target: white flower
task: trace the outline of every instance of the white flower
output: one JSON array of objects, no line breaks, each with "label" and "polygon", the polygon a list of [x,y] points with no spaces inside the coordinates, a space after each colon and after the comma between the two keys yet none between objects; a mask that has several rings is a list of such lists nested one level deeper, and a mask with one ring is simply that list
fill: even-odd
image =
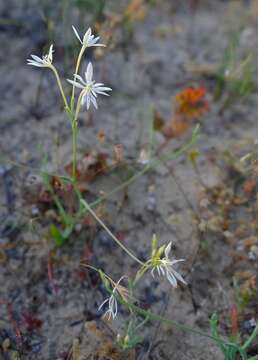
[{"label": "white flower", "polygon": [[161,275],[165,276],[173,287],[177,287],[177,282],[178,280],[185,284],[186,285],[187,284],[180,274],[173,268],[174,264],[184,261],[184,259],[174,260],[170,260],[169,258],[169,254],[171,250],[171,242],[166,246],[165,251],[164,250],[165,255],[163,258],[159,259],[154,259],[153,262],[153,268],[151,272],[151,273],[154,278],[154,273],[155,269],[157,271],[159,276]]},{"label": "white flower", "polygon": [[41,58],[35,55],[31,55],[31,58],[33,59],[27,59],[27,63],[28,65],[32,65],[38,67],[50,67],[52,64],[53,58],[53,54],[54,50],[53,49],[53,45],[51,45],[49,49],[49,51],[47,55],[45,55]]},{"label": "white flower", "polygon": [[76,36],[80,42],[84,47],[84,48],[88,47],[97,46],[106,46],[103,44],[97,44],[97,43],[100,38],[101,37],[95,37],[92,33],[92,32],[91,28],[88,29],[82,39],[80,37],[75,27],[73,25],[72,27],[74,32]]},{"label": "white flower", "polygon": [[104,316],[104,317],[107,316],[108,320],[110,320],[112,316],[113,321],[115,317],[116,317],[118,309],[118,306],[116,298],[115,299],[114,295],[111,295],[109,298],[105,299],[101,305],[99,306],[98,310],[100,310],[108,301],[108,308],[105,313]]},{"label": "white flower", "polygon": [[113,319],[116,317],[118,310],[118,306],[117,302],[116,297],[118,294],[122,297],[125,302],[128,296],[128,292],[127,289],[120,285],[119,285],[122,280],[125,276],[122,276],[117,283],[114,282],[110,279],[109,279],[113,287],[113,289],[110,297],[104,300],[97,310],[100,310],[107,302],[108,304],[108,308],[105,313],[103,317],[107,316],[108,320]]},{"label": "white flower", "polygon": [[101,83],[94,83],[96,82],[92,79],[93,77],[93,67],[91,62],[87,65],[87,69],[85,73],[85,81],[81,76],[77,75],[73,75],[75,80],[70,80],[68,79],[67,81],[76,87],[82,89],[82,106],[85,102],[86,103],[87,111],[90,107],[91,102],[97,110],[97,108],[98,108],[96,99],[98,94],[108,96],[110,95],[105,92],[108,91],[112,91],[112,89],[108,87],[102,86],[105,84]]},{"label": "white flower", "polygon": [[138,158],[137,162],[142,165],[146,165],[149,164],[150,160],[150,158],[149,153],[145,150],[147,149],[142,149],[140,152],[139,158]]}]

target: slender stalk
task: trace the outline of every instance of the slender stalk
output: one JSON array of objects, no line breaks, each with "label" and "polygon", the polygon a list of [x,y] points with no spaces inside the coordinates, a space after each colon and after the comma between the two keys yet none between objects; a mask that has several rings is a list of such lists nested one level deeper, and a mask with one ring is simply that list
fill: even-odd
[{"label": "slender stalk", "polygon": [[[182,324],[159,315],[152,312],[148,310],[144,310],[144,309],[134,304],[124,300],[124,299],[114,294],[114,296],[118,302],[125,306],[127,309],[145,317],[149,321],[153,320],[155,321],[159,321],[165,324],[173,326],[183,331],[187,332],[204,337],[205,337],[213,341],[217,344],[218,344],[218,340],[216,336],[208,334],[200,330],[196,330],[192,328]],[[223,339],[220,339],[221,342],[225,347],[229,346],[236,350],[238,353],[239,351],[239,347],[236,343],[229,342]],[[112,291],[111,290],[106,287],[106,289],[111,295]],[[86,265],[88,267],[90,267],[95,270],[97,269],[93,267]],[[101,270],[97,270],[100,274]],[[103,274],[108,277],[105,273]]]},{"label": "slender stalk", "polygon": [[77,121],[73,121],[71,127],[72,125],[72,157],[73,155],[72,162],[72,173],[73,181],[76,182],[77,164]]},{"label": "slender stalk", "polygon": [[65,106],[65,109],[69,109],[68,103],[64,92],[60,78],[58,73],[56,69],[52,64],[50,67],[53,72],[54,72],[57,82],[62,98]]},{"label": "slender stalk", "polygon": [[242,347],[243,350],[245,350],[250,346],[251,342],[253,342],[256,338],[257,336],[258,338],[258,325],[256,325],[256,326],[249,338],[247,340]]},{"label": "slender stalk", "polygon": [[90,213],[97,221],[106,231],[117,244],[133,259],[137,262],[142,265],[144,265],[144,263],[140,260],[127,249],[115,236],[103,222],[91,208],[87,202],[83,199],[81,199],[81,202]]},{"label": "slender stalk", "polygon": [[[75,73],[74,75],[77,75],[79,70],[80,65],[83,54],[84,54],[85,48],[86,47],[82,46],[79,54],[77,60],[76,64]],[[73,111],[74,98],[75,92],[75,86],[73,83],[72,89],[71,102],[71,107]]]},{"label": "slender stalk", "polygon": [[123,189],[128,186],[135,181],[140,177],[146,173],[150,168],[149,164],[148,166],[147,164],[143,169],[132,176],[126,181],[119,185],[107,194],[100,197],[96,200],[91,203],[90,206],[92,207],[96,206],[117,192]]},{"label": "slender stalk", "polygon": [[80,94],[78,99],[75,113],[74,117],[74,121],[78,122],[77,121],[79,113],[82,103],[82,97],[86,94],[87,90],[85,89],[83,89]]},{"label": "slender stalk", "polygon": [[[187,326],[183,325],[179,323],[163,317],[159,315],[155,314],[154,314],[139,307],[131,303],[127,303],[121,299],[119,299],[119,301],[129,308],[131,308],[136,312],[149,318],[149,321],[154,320],[160,321],[169,325],[175,326],[176,327],[181,330],[195,334],[204,337],[208,338],[216,342],[217,342],[217,339],[210,335],[201,331],[193,329]],[[236,344],[227,342],[225,340],[221,340],[225,345],[234,347],[237,351],[238,350],[238,346]]]},{"label": "slender stalk", "polygon": [[[85,94],[87,92],[87,88],[85,91],[85,89],[81,91],[81,92],[78,99],[76,108],[75,113],[71,118],[72,136],[72,154],[73,158],[72,163],[72,175],[74,182],[76,181],[76,177],[77,157],[77,137],[78,117],[79,113],[82,103],[82,98]],[[71,109],[73,115],[73,99],[71,102],[72,111]]]}]

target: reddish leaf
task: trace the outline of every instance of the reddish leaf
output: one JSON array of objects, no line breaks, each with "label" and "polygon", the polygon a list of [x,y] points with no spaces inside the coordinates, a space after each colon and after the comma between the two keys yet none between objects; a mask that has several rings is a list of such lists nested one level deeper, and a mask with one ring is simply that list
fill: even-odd
[{"label": "reddish leaf", "polygon": [[248,180],[243,184],[243,191],[247,194],[251,194],[255,188],[256,186],[256,179],[252,178]]},{"label": "reddish leaf", "polygon": [[[98,153],[94,151],[92,151],[87,153],[78,161],[76,171],[76,176],[78,180],[90,182],[94,180],[96,176],[100,175],[104,173],[108,170],[107,159],[107,155],[103,153]],[[65,168],[65,169],[71,176],[72,172],[72,165],[70,162]]]},{"label": "reddish leaf", "polygon": [[238,322],[238,314],[237,305],[235,304],[233,304],[231,308],[231,332],[232,336],[236,337],[237,336],[239,331]]}]

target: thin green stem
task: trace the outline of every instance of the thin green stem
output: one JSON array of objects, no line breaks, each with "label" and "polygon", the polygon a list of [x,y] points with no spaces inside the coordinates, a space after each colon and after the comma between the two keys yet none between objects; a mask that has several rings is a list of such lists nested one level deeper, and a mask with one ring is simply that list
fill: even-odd
[{"label": "thin green stem", "polygon": [[87,90],[83,89],[80,94],[77,102],[76,109],[74,117],[74,121],[78,122],[77,121],[80,109],[82,104],[81,105],[82,101],[82,97],[85,95],[86,91]]},{"label": "thin green stem", "polygon": [[56,69],[52,64],[50,67],[50,68],[54,73],[56,78],[59,89],[64,103],[65,109],[69,109],[68,103],[64,92],[60,78],[58,73]]},{"label": "thin green stem", "polygon": [[132,176],[126,181],[119,185],[114,189],[108,193],[100,197],[96,200],[91,203],[90,206],[90,207],[94,207],[108,198],[117,192],[128,186],[135,181],[140,177],[146,173],[149,169],[150,168],[149,165],[146,165],[143,169]]},{"label": "thin green stem", "polygon": [[115,236],[104,223],[91,208],[89,204],[83,199],[81,199],[81,202],[84,206],[97,221],[106,231],[117,244],[133,259],[141,265],[144,265],[144,263],[140,260],[125,247]]},{"label": "thin green stem", "polygon": [[72,175],[74,183],[76,180],[76,176],[77,158],[77,136],[78,118],[79,112],[81,107],[82,99],[85,94],[87,90],[83,89],[80,94],[78,99],[76,109],[75,114],[73,114],[73,99],[71,103],[72,111],[72,117],[70,116],[71,121],[72,133],[72,152],[73,156],[72,167]]},{"label": "thin green stem", "polygon": [[[193,329],[187,326],[181,324],[177,322],[162,317],[162,316],[155,314],[149,312],[131,303],[127,303],[121,299],[118,300],[121,302],[129,308],[133,309],[133,310],[139,314],[140,314],[149,318],[149,320],[153,320],[160,321],[169,325],[175,326],[179,329],[188,332],[201,336],[208,338],[216,342],[217,344],[217,339],[210,335],[198,330]],[[235,344],[227,342],[223,340],[221,340],[225,345],[234,347],[234,348],[238,349],[238,346]]]},{"label": "thin green stem", "polygon": [[[200,336],[205,337],[213,341],[217,344],[218,340],[216,336],[210,335],[202,331],[196,330],[187,326],[172,320],[163,317],[159,315],[153,313],[147,310],[145,310],[138,306],[133,303],[126,301],[121,297],[113,293],[110,289],[105,286],[107,291],[115,297],[117,301],[126,307],[129,311],[133,311],[138,314],[143,316],[150,321],[152,320],[161,322],[168,325],[174,326],[183,331],[195,334]],[[239,351],[239,347],[235,344],[231,342],[228,342],[224,340],[220,339],[220,342],[225,346],[229,346],[236,350],[237,351]],[[93,269],[98,271],[99,275],[103,274],[102,270],[87,265],[87,267],[89,267]],[[108,277],[104,272],[104,274],[108,279]]]},{"label": "thin green stem", "polygon": [[[85,47],[83,46],[82,46],[79,54],[77,60],[76,64],[75,73],[74,75],[78,75],[78,73],[82,57],[85,51]],[[72,110],[73,110],[74,100],[75,90],[75,86],[73,83],[72,89],[71,102],[70,106],[71,105]]]},{"label": "thin green stem", "polygon": [[244,350],[246,350],[250,345],[256,338],[257,336],[258,338],[258,325],[256,325],[256,326],[249,338],[248,338],[244,344],[241,348]]},{"label": "thin green stem", "polygon": [[77,166],[77,121],[73,121],[71,127],[72,125],[72,154],[73,158],[72,159],[72,173],[73,181],[76,182]]},{"label": "thin green stem", "polygon": [[49,176],[47,173],[43,172],[42,173],[42,178],[53,199],[61,217],[62,217],[63,223],[66,225],[70,225],[74,222],[73,221],[72,217],[68,214],[67,214],[58,197],[55,193],[49,181]]}]

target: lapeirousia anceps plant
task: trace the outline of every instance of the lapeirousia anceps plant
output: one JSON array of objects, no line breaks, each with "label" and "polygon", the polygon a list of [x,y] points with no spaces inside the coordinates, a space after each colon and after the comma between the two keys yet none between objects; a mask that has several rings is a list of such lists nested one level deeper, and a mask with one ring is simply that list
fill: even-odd
[{"label": "lapeirousia anceps plant", "polygon": [[[79,213],[85,214],[87,212],[91,214],[117,244],[137,263],[139,267],[134,276],[130,278],[124,274],[117,282],[101,270],[87,264],[86,266],[98,272],[109,295],[99,306],[99,311],[104,310],[106,318],[114,320],[119,314],[119,309],[121,304],[128,310],[129,318],[124,336],[118,333],[117,340],[121,347],[125,349],[133,347],[143,340],[138,334],[140,329],[149,321],[158,321],[177,327],[182,330],[206,337],[214,341],[221,348],[226,360],[235,360],[238,355],[243,360],[247,360],[247,349],[258,335],[258,325],[243,345],[223,339],[219,334],[217,328],[217,322],[213,316],[211,323],[211,334],[196,330],[154,314],[139,307],[136,300],[135,291],[141,279],[149,273],[154,277],[158,276],[166,279],[173,288],[177,288],[179,282],[186,286],[186,281],[176,268],[184,259],[171,259],[171,241],[166,245],[158,246],[158,241],[155,234],[152,239],[152,249],[149,257],[145,262],[137,258],[109,229],[92,208],[102,200],[101,197],[91,204],[81,197],[81,193],[76,185],[78,116],[82,107],[85,106],[88,111],[92,104],[97,110],[98,106],[97,101],[99,95],[108,96],[112,89],[94,81],[93,76],[93,66],[90,61],[83,76],[79,75],[81,62],[87,48],[92,47],[105,46],[99,43],[99,37],[94,36],[90,28],[86,32],[82,38],[73,26],[74,33],[81,45],[77,59],[73,78],[66,81],[72,86],[70,98],[66,95],[58,72],[53,63],[53,45],[50,46],[48,53],[41,58],[35,55],[28,59],[28,65],[50,69],[54,73],[66,112],[70,121],[72,133],[72,181],[74,185],[74,189],[80,201]],[[57,197],[52,191],[53,197],[60,212],[63,217],[66,228],[62,236],[65,238],[70,235],[74,225],[74,219],[66,213]],[[159,158],[148,159],[147,165],[123,184],[111,192],[112,194],[123,186],[127,186],[145,173],[159,162]],[[187,150],[196,140],[198,133],[198,127],[194,130],[191,142],[187,144],[173,154],[172,158],[175,158]],[[79,89],[79,95],[75,97],[75,89]],[[248,360],[258,360],[257,355]],[[61,245],[63,240],[59,240]]]},{"label": "lapeirousia anceps plant", "polygon": [[[82,106],[86,105],[87,110],[89,110],[91,103],[96,109],[98,108],[97,101],[98,94],[108,96],[108,92],[112,90],[110,87],[106,87],[103,83],[96,83],[93,77],[93,66],[91,62],[88,63],[86,71],[83,79],[79,74],[80,65],[84,54],[88,47],[106,46],[99,43],[99,37],[95,37],[90,27],[82,38],[81,38],[73,25],[73,31],[81,44],[81,48],[77,58],[73,79],[66,80],[72,85],[71,95],[69,101],[66,95],[58,72],[53,63],[53,54],[54,52],[53,45],[50,46],[48,54],[45,55],[41,58],[35,55],[31,55],[31,58],[27,60],[28,65],[44,68],[48,68],[53,71],[61,94],[64,105],[64,108],[70,121],[72,132],[72,173],[73,181],[76,182],[77,147],[78,116]],[[80,89],[79,97],[75,101],[75,88]]]}]

